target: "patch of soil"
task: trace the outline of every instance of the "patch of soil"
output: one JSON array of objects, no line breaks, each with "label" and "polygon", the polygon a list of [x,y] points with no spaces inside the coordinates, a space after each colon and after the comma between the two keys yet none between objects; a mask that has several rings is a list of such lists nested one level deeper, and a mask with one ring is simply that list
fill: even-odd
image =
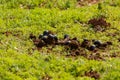
[{"label": "patch of soil", "polygon": [[101,60],[105,60],[104,56],[97,51],[94,51],[93,53],[93,51],[89,54],[88,55],[86,51],[81,49],[76,49],[78,50],[72,50],[68,52],[71,53],[65,56],[69,57],[73,57],[82,56],[88,59],[89,60],[99,60],[97,61]]},{"label": "patch of soil", "polygon": [[100,74],[96,71],[90,70],[90,71],[87,72],[86,70],[85,75],[86,76],[93,78],[98,79],[100,78]]},{"label": "patch of soil", "polygon": [[75,50],[70,50],[68,55],[66,55],[67,57],[71,56],[74,57],[78,56],[82,56],[86,58],[87,58],[88,55],[86,54],[84,50],[80,49],[73,49]]},{"label": "patch of soil", "polygon": [[91,41],[87,39],[84,39],[82,43],[81,42],[81,47],[86,48],[88,48],[91,43]]},{"label": "patch of soil", "polygon": [[92,25],[94,30],[97,31],[102,31],[100,32],[104,31],[106,31],[104,30],[108,28],[109,25],[110,27],[110,23],[106,22],[107,21],[103,18],[92,18],[94,19],[90,19],[88,22],[88,24],[91,24]]},{"label": "patch of soil", "polygon": [[[84,40],[80,43],[78,39],[77,38],[77,37],[72,38],[71,39],[69,35],[65,34],[63,38],[64,39],[58,39],[58,37],[52,32],[47,30],[45,31],[41,34],[40,34],[38,38],[34,35],[32,34],[30,34],[29,39],[31,39],[36,47],[38,51],[39,49],[39,52],[42,48],[43,47],[47,47],[49,53],[51,51],[52,51],[53,48],[57,45],[63,46],[66,52],[70,53],[65,56],[69,57],[67,56],[74,56],[72,57],[78,56],[82,56],[88,59],[95,60],[104,60],[103,56],[102,56],[98,53],[96,53],[100,50],[104,50],[107,49],[111,44],[112,46],[112,42],[109,41],[105,42],[104,43],[98,40],[94,40],[82,39]],[[91,54],[87,54],[86,50],[92,51],[91,52]],[[50,50],[48,47],[51,46]]]},{"label": "patch of soil", "polygon": [[88,57],[88,59],[93,60],[105,60],[103,56],[99,53],[91,53]]},{"label": "patch of soil", "polygon": [[115,57],[113,58],[118,57],[120,58],[120,53],[114,53],[109,56],[111,57]]}]

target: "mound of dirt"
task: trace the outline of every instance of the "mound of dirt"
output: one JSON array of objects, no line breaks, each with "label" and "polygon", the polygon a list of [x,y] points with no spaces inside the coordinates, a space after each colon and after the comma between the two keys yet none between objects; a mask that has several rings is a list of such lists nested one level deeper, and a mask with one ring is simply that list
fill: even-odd
[{"label": "mound of dirt", "polygon": [[[84,40],[80,43],[78,39],[76,38],[78,37],[70,38],[71,37],[67,34],[65,34],[63,38],[64,39],[58,39],[58,37],[51,31],[45,30],[47,31],[45,31],[41,34],[40,34],[38,38],[34,35],[32,34],[30,34],[29,39],[31,39],[38,50],[42,49],[42,47],[54,46],[52,48],[56,47],[55,46],[55,45],[59,45],[64,47],[66,49],[64,50],[70,53],[65,56],[82,56],[88,59],[95,60],[104,60],[103,56],[102,58],[101,55],[97,53],[99,50],[106,50],[104,49],[108,48],[109,45],[112,45],[112,42],[109,41],[105,42],[104,43],[99,40],[96,40],[92,39],[94,40],[82,39]],[[92,54],[88,54],[84,51],[87,50],[88,50],[92,52]],[[50,50],[52,50],[51,48]]]},{"label": "mound of dirt", "polygon": [[103,18],[92,18],[94,19],[90,19],[88,22],[88,24],[91,24],[94,30],[97,31],[106,31],[104,30],[108,28],[109,25],[110,27],[110,23],[106,22],[107,21]]}]

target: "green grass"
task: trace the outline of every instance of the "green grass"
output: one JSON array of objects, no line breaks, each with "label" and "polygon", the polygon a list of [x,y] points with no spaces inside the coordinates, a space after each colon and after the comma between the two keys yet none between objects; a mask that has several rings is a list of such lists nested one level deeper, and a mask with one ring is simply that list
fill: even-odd
[{"label": "green grass", "polygon": [[[36,51],[32,51],[32,48],[36,48],[35,47],[30,39],[28,39],[30,33],[32,33],[36,35],[37,36],[43,32],[45,30],[50,30],[56,33],[59,38],[62,38],[64,34],[68,34],[72,37],[77,37],[80,42],[82,42],[83,38],[94,39],[98,39],[104,42],[107,41],[112,41],[113,45],[109,47],[110,48],[106,51],[99,51],[102,53],[112,54],[115,53],[119,54],[120,52],[120,48],[119,44],[120,44],[117,39],[120,38],[120,13],[119,15],[120,11],[119,12],[120,5],[119,0],[115,0],[116,2],[108,0],[101,2],[101,5],[102,9],[98,10],[98,4],[95,4],[91,6],[86,6],[88,5],[78,8],[76,6],[76,0],[42,0],[34,0],[36,1],[30,0],[1,0],[0,3],[0,67],[0,80],[42,80],[44,76],[48,75],[50,76],[52,80],[94,80],[96,79],[85,76],[84,75],[86,71],[90,71],[91,69],[97,71],[100,75],[100,80],[119,80],[120,78],[120,58],[106,58],[106,61],[89,60],[83,57],[79,56],[74,58],[72,57],[67,58],[63,55],[68,54],[68,52],[64,51],[64,47],[58,46],[57,46],[51,51],[49,53],[47,48],[44,48],[40,51],[34,50]],[[104,16],[106,17],[106,21],[110,23],[112,25],[104,32],[95,32],[92,27],[88,23],[89,19],[100,17],[100,16]],[[13,33],[8,36],[2,33],[6,31],[12,32]],[[32,9],[26,9],[26,5],[30,5]],[[108,36],[108,34],[113,34],[116,33],[116,36]],[[86,50],[88,54],[93,52]],[[111,6],[112,2],[116,6]],[[23,9],[19,5],[24,5]],[[46,3],[43,5],[41,4]]]}]

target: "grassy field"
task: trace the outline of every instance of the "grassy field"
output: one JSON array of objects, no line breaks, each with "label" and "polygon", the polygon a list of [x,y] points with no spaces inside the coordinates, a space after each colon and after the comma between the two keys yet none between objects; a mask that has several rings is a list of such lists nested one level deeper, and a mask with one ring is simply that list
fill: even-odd
[{"label": "grassy field", "polygon": [[[0,0],[0,80],[120,80],[120,9],[120,4],[119,0],[104,0],[93,2],[90,0],[82,0],[84,1],[76,0]],[[55,45],[54,49],[52,45],[46,47],[42,47],[42,50],[37,50],[35,45],[29,37],[31,33],[38,37],[44,30],[49,30],[53,32],[57,35],[59,39],[62,39],[64,34],[69,34],[71,38],[77,37],[81,45],[84,38],[91,40],[93,39],[97,40],[101,40],[103,42],[109,41],[113,44],[103,50],[99,49],[97,52],[105,59],[102,60],[91,59],[80,55],[76,56],[71,56],[67,57],[66,55],[71,54],[69,50],[66,50],[64,46]],[[104,29],[104,31],[100,31],[95,28],[93,24],[89,24],[90,19],[98,19],[102,17],[105,19],[106,23],[111,24],[108,26],[99,26]],[[87,50],[89,49],[82,48],[83,52],[80,52],[81,55],[83,53],[88,55],[92,54],[96,54],[96,52]]]}]

